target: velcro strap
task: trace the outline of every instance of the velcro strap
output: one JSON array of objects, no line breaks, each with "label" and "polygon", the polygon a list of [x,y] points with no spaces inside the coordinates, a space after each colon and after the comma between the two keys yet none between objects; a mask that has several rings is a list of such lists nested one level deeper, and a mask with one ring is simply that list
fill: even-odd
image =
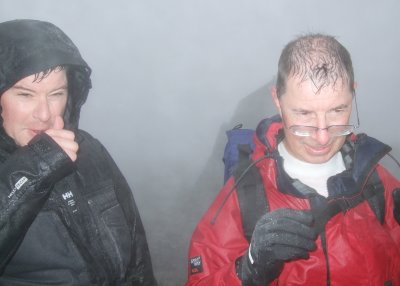
[{"label": "velcro strap", "polygon": [[[351,197],[344,197],[340,198],[327,202],[321,202],[315,207],[311,210],[314,216],[315,220],[315,226],[318,233],[322,233],[324,231],[326,223],[334,216],[340,212],[344,213],[350,209],[355,207],[361,203],[367,200],[371,206],[371,201],[376,199],[383,195],[383,186],[376,172],[371,175],[371,179],[368,184],[363,191],[356,194]],[[377,217],[380,221],[377,211],[372,205],[371,207]]]}]

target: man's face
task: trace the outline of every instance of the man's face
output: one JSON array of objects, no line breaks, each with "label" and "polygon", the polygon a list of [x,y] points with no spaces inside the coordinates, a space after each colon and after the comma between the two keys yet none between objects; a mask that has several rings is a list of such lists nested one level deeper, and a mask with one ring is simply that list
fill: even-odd
[{"label": "man's face", "polygon": [[65,70],[55,70],[41,80],[34,81],[35,76],[33,75],[24,78],[17,83],[1,95],[1,105],[2,111],[1,115],[3,119],[3,126],[7,134],[15,141],[17,145],[22,146],[26,145],[34,136],[47,130],[53,127],[54,119],[58,116],[62,116],[66,106],[68,93],[67,88],[67,79]]},{"label": "man's face", "polygon": [[318,90],[311,80],[302,81],[296,77],[290,77],[287,82],[286,91],[278,100],[275,89],[273,92],[273,97],[276,105],[284,121],[284,127],[285,137],[283,142],[288,151],[298,159],[305,162],[318,164],[326,162],[334,156],[341,148],[345,140],[345,136],[339,136],[335,137],[330,135],[327,130],[319,130],[311,136],[307,137],[301,137],[293,134],[288,128],[294,125],[299,125],[314,126],[322,129],[332,125],[348,125],[350,120],[352,101],[352,93],[347,84],[343,84],[340,80],[333,86],[326,86]]}]

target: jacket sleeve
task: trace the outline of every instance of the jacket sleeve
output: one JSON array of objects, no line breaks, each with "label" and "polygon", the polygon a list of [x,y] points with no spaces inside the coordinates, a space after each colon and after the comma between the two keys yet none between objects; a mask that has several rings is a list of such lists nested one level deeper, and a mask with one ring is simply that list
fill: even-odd
[{"label": "jacket sleeve", "polygon": [[70,173],[73,169],[73,163],[68,156],[47,134],[42,134],[37,136],[26,146],[20,148],[4,161],[0,168],[0,273],[2,273],[9,260],[17,250],[27,231],[37,215],[45,203],[54,184],[60,179]]},{"label": "jacket sleeve", "polygon": [[130,265],[128,268],[128,272],[126,275],[126,279],[130,285],[141,286],[156,286],[157,284],[153,271],[150,253],[143,225],[140,216],[139,211],[137,207],[130,187],[123,175],[107,150],[103,147],[106,156],[112,170],[114,183],[115,182],[116,196],[126,216],[131,228],[131,234],[132,238],[131,245],[132,250],[130,260]]},{"label": "jacket sleeve", "polygon": [[249,246],[243,232],[240,211],[236,192],[232,191],[234,178],[230,178],[200,221],[195,229],[189,246],[188,269],[188,280],[185,286],[202,285],[228,285],[233,286],[242,284],[236,273],[235,265],[235,261],[246,252]]}]

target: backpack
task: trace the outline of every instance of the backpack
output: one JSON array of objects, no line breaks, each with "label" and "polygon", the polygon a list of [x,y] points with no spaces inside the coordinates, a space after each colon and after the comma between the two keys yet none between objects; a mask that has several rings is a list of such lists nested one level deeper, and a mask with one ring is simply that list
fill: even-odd
[{"label": "backpack", "polygon": [[[254,145],[253,138],[255,131],[251,129],[243,129],[241,123],[226,132],[227,138],[227,142],[225,146],[223,159],[224,165],[224,183],[232,176],[235,178],[235,183],[234,188],[236,188],[242,220],[243,229],[246,239],[250,242],[253,231],[259,218],[270,210],[268,201],[265,195],[264,185],[258,169],[252,161],[250,156],[254,149]],[[333,202],[325,203],[317,207],[311,209],[315,219],[315,223],[318,233],[324,232],[325,225],[331,218],[340,212],[344,212],[367,200],[379,221],[383,224],[384,216],[384,187],[376,171],[374,171],[368,180],[365,190],[357,195],[343,200],[334,200]]]},{"label": "backpack", "polygon": [[253,134],[254,136],[255,131],[251,129],[243,129],[243,124],[239,124],[227,131],[226,130],[227,142],[225,146],[223,158],[224,166],[224,184],[228,180],[230,176],[232,176],[234,171],[238,164],[241,158],[242,154],[239,146],[247,146],[250,148],[247,155],[250,155],[250,151],[254,150]]}]

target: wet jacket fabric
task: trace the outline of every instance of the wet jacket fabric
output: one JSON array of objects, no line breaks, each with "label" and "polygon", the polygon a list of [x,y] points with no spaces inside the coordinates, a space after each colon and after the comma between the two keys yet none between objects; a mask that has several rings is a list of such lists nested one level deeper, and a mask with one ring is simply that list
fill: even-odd
[{"label": "wet jacket fabric", "polygon": [[[261,175],[267,199],[271,211],[281,208],[304,209],[311,209],[333,201],[344,202],[349,198],[365,191],[367,181],[375,169],[384,187],[383,196],[375,196],[344,212],[338,213],[328,221],[323,232],[317,238],[317,249],[310,253],[310,258],[286,262],[281,273],[270,285],[400,285],[400,182],[377,162],[390,150],[388,146],[364,134],[350,134],[341,150],[347,170],[328,179],[329,196],[325,198],[309,187],[289,177],[283,169],[282,159],[277,150],[277,144],[283,139],[282,124],[279,116],[261,121],[257,129],[254,139],[256,147],[252,157],[253,161],[260,160],[256,165]],[[244,234],[234,179],[232,176],[226,183],[195,229],[190,243],[189,254],[189,276],[186,285],[242,285],[235,271],[235,261],[247,252],[249,244]]]},{"label": "wet jacket fabric", "polygon": [[[69,95],[64,119],[66,127],[74,131],[79,147],[77,160],[73,163],[64,151],[46,134],[41,134],[33,138],[27,146],[19,147],[0,127],[0,285],[157,285],[153,273],[149,251],[142,222],[129,185],[113,160],[102,144],[85,131],[78,129],[80,108],[85,101],[90,87],[90,69],[81,57],[77,49],[64,33],[50,23],[31,20],[17,20],[0,24],[0,90],[1,94],[23,77],[60,65],[66,66]],[[49,45],[44,45],[39,41],[45,41]]]}]

